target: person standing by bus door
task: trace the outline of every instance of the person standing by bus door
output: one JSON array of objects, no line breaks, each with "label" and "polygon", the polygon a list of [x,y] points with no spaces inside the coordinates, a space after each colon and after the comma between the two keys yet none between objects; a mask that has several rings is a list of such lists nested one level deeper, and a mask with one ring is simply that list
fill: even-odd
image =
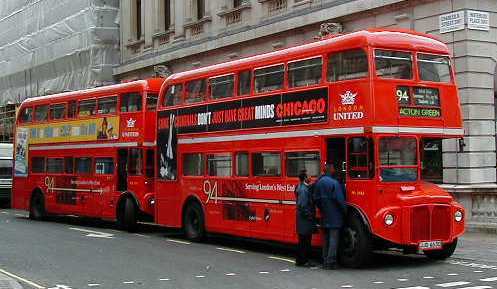
[{"label": "person standing by bus door", "polygon": [[312,199],[309,183],[309,179],[306,171],[302,170],[299,175],[299,185],[295,188],[296,202],[296,229],[298,236],[298,242],[295,266],[308,267],[312,265],[308,259],[311,248],[312,233],[315,231],[315,208]]},{"label": "person standing by bus door", "polygon": [[336,170],[331,162],[325,164],[324,174],[320,177],[314,186],[314,197],[321,214],[321,227],[323,231],[323,253],[323,269],[331,270],[336,268],[337,252],[339,233],[343,225],[346,207],[344,194],[342,185],[335,179]]}]

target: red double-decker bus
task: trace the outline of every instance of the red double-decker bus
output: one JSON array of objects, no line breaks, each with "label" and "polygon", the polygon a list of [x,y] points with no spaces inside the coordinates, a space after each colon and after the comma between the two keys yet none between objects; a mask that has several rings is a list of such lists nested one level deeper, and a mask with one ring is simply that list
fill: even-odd
[{"label": "red double-decker bus", "polygon": [[159,91],[164,79],[150,79],[80,91],[70,92],[27,99],[21,105],[17,118],[15,140],[15,162],[12,204],[14,208],[28,210],[32,219],[40,219],[49,214],[66,214],[111,219],[116,219],[124,229],[133,230],[140,219],[152,219],[154,212],[154,185],[156,122],[156,107]]},{"label": "red double-decker bus", "polygon": [[[463,133],[458,94],[449,51],[446,45],[430,36],[412,31],[390,30],[367,30],[332,37],[311,43],[274,52],[175,74],[168,78],[161,89],[158,116],[158,178],[156,182],[156,222],[162,225],[183,228],[190,239],[199,240],[208,231],[292,243],[296,243],[294,190],[299,172],[303,169],[316,178],[325,162],[332,162],[339,170],[339,179],[345,183],[348,208],[347,224],[340,243],[339,258],[344,265],[356,267],[368,262],[372,249],[394,247],[403,248],[409,251],[422,249],[429,258],[446,258],[454,252],[458,236],[464,233],[464,209],[451,195],[433,183],[442,180],[442,139],[462,137]],[[319,235],[315,235],[314,244],[319,245]]]}]

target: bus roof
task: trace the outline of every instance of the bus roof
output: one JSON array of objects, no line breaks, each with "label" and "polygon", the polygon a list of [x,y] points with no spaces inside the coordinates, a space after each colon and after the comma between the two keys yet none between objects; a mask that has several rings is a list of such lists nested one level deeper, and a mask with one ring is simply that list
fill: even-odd
[{"label": "bus roof", "polygon": [[118,91],[130,89],[139,88],[146,90],[154,88],[158,91],[160,88],[164,79],[160,78],[154,78],[150,79],[144,80],[139,80],[118,84],[99,87],[82,90],[61,93],[42,96],[29,98],[23,101],[21,105],[22,106],[37,104],[48,101],[52,102],[61,101],[65,101],[70,100],[78,96],[88,97],[101,95],[107,93],[115,93]]},{"label": "bus roof", "polygon": [[166,83],[173,82],[182,82],[182,81],[196,78],[216,75],[220,75],[233,72],[235,66],[237,71],[250,68],[255,64],[259,67],[279,62],[283,62],[288,59],[302,58],[320,54],[331,51],[339,51],[347,49],[369,46],[388,49],[410,50],[414,50],[437,54],[449,55],[449,51],[446,45],[431,35],[426,34],[414,31],[398,29],[369,29],[350,33],[334,36],[321,40],[276,51],[248,57],[241,59],[213,65],[174,74],[168,77]]}]

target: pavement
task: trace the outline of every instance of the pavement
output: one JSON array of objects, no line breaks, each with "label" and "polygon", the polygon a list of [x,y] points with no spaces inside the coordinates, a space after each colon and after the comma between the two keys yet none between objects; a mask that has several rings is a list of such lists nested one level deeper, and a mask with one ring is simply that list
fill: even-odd
[{"label": "pavement", "polygon": [[12,278],[0,272],[0,289],[22,289],[22,286],[16,281]]},{"label": "pavement", "polygon": [[[468,233],[463,236],[453,257],[445,261],[432,261],[421,255],[404,255],[390,252],[375,254],[372,265],[360,270],[343,268],[330,272],[317,268],[300,268],[293,266],[293,248],[271,243],[215,236],[202,243],[193,243],[184,239],[179,231],[154,226],[142,225],[139,233],[133,234],[116,230],[113,223],[66,217],[60,217],[41,222],[29,220],[26,212],[0,209],[0,280],[5,277],[1,272],[7,272],[15,276],[25,289],[85,289],[89,288],[106,289],[242,289],[250,288],[265,289],[338,289],[344,288],[363,289],[482,289],[497,288],[497,235],[477,233]],[[18,283],[3,286],[0,281],[0,289],[18,289]]]}]

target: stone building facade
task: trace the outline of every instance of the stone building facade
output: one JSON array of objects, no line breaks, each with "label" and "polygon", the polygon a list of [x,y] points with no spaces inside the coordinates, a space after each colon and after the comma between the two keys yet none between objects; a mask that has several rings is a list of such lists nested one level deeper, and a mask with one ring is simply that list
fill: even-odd
[{"label": "stone building facade", "polygon": [[[121,0],[121,64],[113,70],[115,77],[122,80],[154,76],[154,66],[165,65],[172,73],[270,51],[311,41],[318,34],[320,25],[325,22],[337,22],[342,24],[345,32],[372,27],[397,27],[411,29],[435,35],[448,44],[453,51],[464,119],[465,135],[464,140],[446,140],[443,146],[443,186],[455,194],[466,207],[469,227],[497,228],[496,130],[497,64],[497,2],[493,0],[265,0]],[[479,15],[485,15],[490,22],[482,27],[473,27],[469,21],[472,11]],[[451,17],[462,17],[462,26],[447,30],[445,25],[452,25]]]}]

